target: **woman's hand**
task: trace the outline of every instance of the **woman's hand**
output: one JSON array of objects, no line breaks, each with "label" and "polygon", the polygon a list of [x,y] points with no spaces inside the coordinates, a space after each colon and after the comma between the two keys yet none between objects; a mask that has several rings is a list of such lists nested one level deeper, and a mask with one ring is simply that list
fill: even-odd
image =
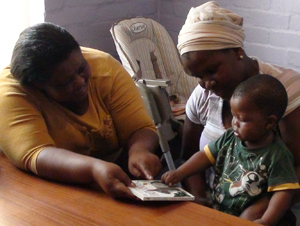
[{"label": "woman's hand", "polygon": [[131,174],[140,179],[146,179],[150,180],[160,172],[161,168],[161,163],[158,157],[154,154],[153,154],[156,150],[158,146],[158,138],[157,134],[153,131],[149,129],[140,129],[133,134],[130,139],[128,145],[129,152],[129,156],[128,167]]},{"label": "woman's hand", "polygon": [[136,199],[127,186],[134,186],[131,181],[131,180],[121,168],[115,164],[79,154],[63,149],[52,147],[45,147],[40,153],[37,159],[37,170],[39,175],[46,178],[66,183],[89,184],[94,184],[99,185],[104,192],[114,197],[126,197]]},{"label": "woman's hand", "polygon": [[131,186],[135,186],[133,185],[131,180],[121,168],[117,165],[112,163],[106,162],[100,160],[96,160],[93,165],[92,170],[92,174],[95,182],[102,188],[104,192],[114,197],[126,197],[134,199],[136,199],[136,198],[131,192],[128,187]]},{"label": "woman's hand", "polygon": [[140,179],[146,179],[150,180],[161,171],[161,163],[158,157],[154,154],[146,150],[139,150],[132,152],[131,156],[130,154],[128,165],[130,173],[131,173],[136,177]]}]

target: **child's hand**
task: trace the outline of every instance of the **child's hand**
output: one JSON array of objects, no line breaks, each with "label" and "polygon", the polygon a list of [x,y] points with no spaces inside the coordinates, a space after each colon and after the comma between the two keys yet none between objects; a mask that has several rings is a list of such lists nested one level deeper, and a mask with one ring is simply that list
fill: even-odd
[{"label": "child's hand", "polygon": [[173,185],[178,183],[181,182],[183,178],[182,177],[179,171],[177,170],[171,170],[173,171],[169,171],[163,174],[161,178],[162,182],[164,182],[166,184],[170,186],[174,186]]}]

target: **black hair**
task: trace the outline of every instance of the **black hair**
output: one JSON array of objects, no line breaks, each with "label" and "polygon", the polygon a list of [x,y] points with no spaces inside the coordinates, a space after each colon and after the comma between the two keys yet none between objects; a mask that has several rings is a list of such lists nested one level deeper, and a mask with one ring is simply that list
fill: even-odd
[{"label": "black hair", "polygon": [[23,85],[29,85],[35,82],[42,84],[48,81],[56,67],[61,63],[68,58],[72,51],[80,48],[79,45],[72,35],[64,28],[51,23],[41,23],[25,29],[20,35],[18,40],[15,45],[12,56],[11,63],[11,74]]},{"label": "black hair", "polygon": [[241,97],[246,97],[252,100],[255,105],[264,113],[267,115],[277,115],[277,122],[281,119],[285,112],[288,102],[288,98],[286,90],[282,83],[277,79],[270,75],[264,74],[260,74],[255,76],[251,77],[238,85],[233,93],[232,98]]}]

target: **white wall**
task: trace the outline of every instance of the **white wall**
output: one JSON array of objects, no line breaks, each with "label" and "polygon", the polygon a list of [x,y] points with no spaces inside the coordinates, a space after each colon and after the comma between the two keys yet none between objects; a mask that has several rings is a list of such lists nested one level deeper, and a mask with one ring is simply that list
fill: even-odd
[{"label": "white wall", "polygon": [[[204,0],[45,0],[45,5],[46,15],[45,20],[66,27],[75,37],[81,45],[97,48],[107,52],[117,57],[114,44],[109,31],[112,24],[123,17],[144,16],[152,18],[164,25],[169,32],[176,45],[177,43],[177,35],[184,22],[189,9],[205,2]],[[300,0],[218,0],[219,4],[228,8],[238,13],[244,17],[244,26],[246,34],[245,48],[247,55],[257,56],[262,60],[300,71]],[[18,21],[19,10],[22,8],[22,3],[15,4],[14,1],[24,2],[29,0],[8,0],[5,4],[13,4],[16,8],[12,11],[1,7],[0,19],[1,31],[10,31],[10,26],[15,26],[12,21]],[[3,49],[10,49],[13,47],[7,45],[3,38],[11,40],[16,39],[17,34],[10,32],[6,35],[1,34],[0,47],[3,54]],[[42,2],[42,0],[30,0],[33,1],[38,1]],[[0,58],[0,67],[2,62]]]},{"label": "white wall", "polygon": [[158,0],[45,0],[46,16],[44,20],[55,23],[64,27],[74,36],[79,43],[81,45],[102,50],[111,54],[115,57],[118,58],[112,38],[109,31],[112,25],[118,20],[125,17],[146,16],[157,20],[158,10]]},{"label": "white wall", "polygon": [[[284,1],[280,0],[218,0],[219,5],[223,6],[243,16],[244,18],[244,27],[246,35],[245,44],[244,48],[247,54],[251,56],[256,56],[265,61],[296,70],[300,72],[300,0],[288,0]],[[181,27],[184,23],[187,14],[190,8],[199,5],[207,1],[199,0],[161,0],[160,15],[159,20],[167,29],[170,33],[175,43],[177,44],[177,36]]]},{"label": "white wall", "polygon": [[22,31],[27,27],[35,24],[44,21],[44,1],[40,0],[10,0],[6,1],[2,0],[0,3],[0,28],[1,32],[0,39],[0,70],[10,63],[11,55],[15,44],[21,31]]}]

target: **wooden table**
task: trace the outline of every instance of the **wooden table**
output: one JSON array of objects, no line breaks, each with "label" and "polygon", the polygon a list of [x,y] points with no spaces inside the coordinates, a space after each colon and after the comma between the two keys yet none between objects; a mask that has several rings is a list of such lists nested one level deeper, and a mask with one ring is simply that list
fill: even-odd
[{"label": "wooden table", "polygon": [[249,226],[257,224],[226,214],[201,206],[191,202],[148,202],[125,200],[116,200],[98,191],[87,188],[56,183],[42,179],[17,169],[0,150],[0,225],[11,226],[33,226],[62,225],[73,226],[81,225],[85,226],[96,225],[179,225],[198,225],[207,226],[242,225]]}]

